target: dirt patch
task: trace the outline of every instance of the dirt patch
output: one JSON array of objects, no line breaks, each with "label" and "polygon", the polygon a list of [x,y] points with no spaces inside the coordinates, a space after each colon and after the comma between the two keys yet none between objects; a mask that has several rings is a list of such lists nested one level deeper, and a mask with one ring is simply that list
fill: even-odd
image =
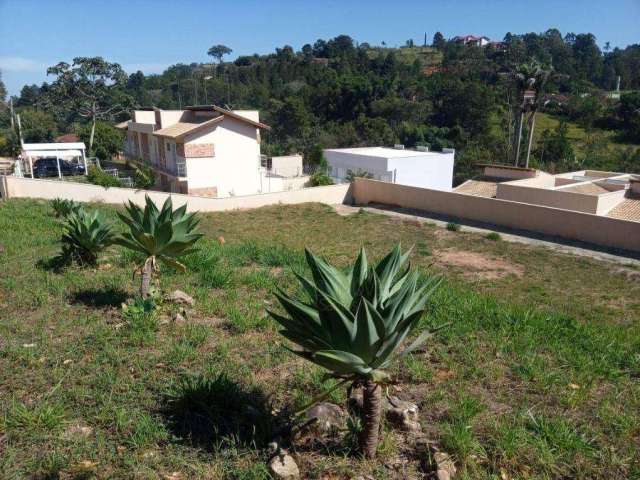
[{"label": "dirt patch", "polygon": [[357,213],[361,210],[359,209],[361,208],[348,205],[341,204],[337,204],[333,206],[335,210],[336,213],[341,216],[349,216]]},{"label": "dirt patch", "polygon": [[524,272],[524,267],[520,265],[507,262],[506,260],[497,258],[490,258],[475,252],[463,251],[451,249],[440,251],[434,255],[437,264],[456,267],[463,269],[462,276],[469,278],[479,277],[483,279],[492,280],[499,279],[510,275],[514,275],[519,278],[523,276]]}]

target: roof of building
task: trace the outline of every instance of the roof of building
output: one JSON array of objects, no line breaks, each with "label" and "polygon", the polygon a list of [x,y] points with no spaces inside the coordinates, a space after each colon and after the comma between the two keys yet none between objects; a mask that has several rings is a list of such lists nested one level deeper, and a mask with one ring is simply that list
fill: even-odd
[{"label": "roof of building", "polygon": [[577,193],[589,195],[599,195],[605,193],[609,193],[609,190],[595,183],[586,183],[559,189],[559,191]]},{"label": "roof of building", "polygon": [[128,128],[129,120],[128,120],[121,122],[115,125],[115,128],[122,129],[126,129]]},{"label": "roof of building", "polygon": [[498,179],[490,177],[479,177],[469,180],[468,180],[452,190],[456,193],[491,198],[495,198],[497,191],[497,185],[503,179]]},{"label": "roof of building", "polygon": [[270,130],[271,127],[261,122],[253,120],[230,110],[220,107],[216,105],[197,105],[195,106],[189,106],[185,107],[186,110],[195,111],[214,111],[219,113],[222,115],[251,124],[259,128]]},{"label": "roof of building", "polygon": [[179,139],[207,128],[212,125],[219,123],[224,119],[224,116],[220,116],[200,122],[178,122],[167,127],[158,130],[154,132],[154,135],[174,139]]},{"label": "roof of building", "polygon": [[631,221],[640,222],[640,197],[627,197],[607,213],[608,217]]},{"label": "roof of building", "polygon": [[22,150],[26,151],[63,150],[83,150],[86,148],[84,142],[61,142],[59,143],[24,143],[22,149]]},{"label": "roof of building", "polygon": [[356,147],[354,148],[348,148],[326,149],[325,151],[331,152],[344,153],[356,155],[371,156],[383,158],[397,158],[420,157],[441,155],[443,152],[409,150],[407,149],[398,149],[386,147]]},{"label": "roof of building", "polygon": [[76,142],[76,143],[80,141],[79,137],[75,134],[73,133],[69,133],[57,137],[53,140],[57,143],[65,143]]}]

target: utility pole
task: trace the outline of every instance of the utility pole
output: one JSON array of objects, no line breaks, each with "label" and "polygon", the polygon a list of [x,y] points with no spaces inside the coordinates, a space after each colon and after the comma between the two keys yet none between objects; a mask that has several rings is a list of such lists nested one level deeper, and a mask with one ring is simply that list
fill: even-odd
[{"label": "utility pole", "polygon": [[535,129],[535,120],[536,110],[532,110],[532,118],[530,127],[529,138],[527,153],[526,158],[525,168],[529,168],[529,162],[532,145],[534,129]]},{"label": "utility pole", "polygon": [[14,130],[15,130],[14,114],[13,101],[11,96],[9,99],[10,117],[11,129]]},{"label": "utility pole", "polygon": [[425,31],[424,36],[424,41],[423,46],[426,47],[427,45],[427,34]]}]

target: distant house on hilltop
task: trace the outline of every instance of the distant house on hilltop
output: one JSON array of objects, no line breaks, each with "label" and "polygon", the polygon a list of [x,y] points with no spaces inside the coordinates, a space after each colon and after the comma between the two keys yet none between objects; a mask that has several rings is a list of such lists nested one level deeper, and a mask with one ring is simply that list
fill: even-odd
[{"label": "distant house on hilltop", "polygon": [[454,42],[468,46],[478,46],[480,47],[488,45],[490,43],[490,39],[485,36],[465,35],[463,36],[457,36],[453,38]]}]

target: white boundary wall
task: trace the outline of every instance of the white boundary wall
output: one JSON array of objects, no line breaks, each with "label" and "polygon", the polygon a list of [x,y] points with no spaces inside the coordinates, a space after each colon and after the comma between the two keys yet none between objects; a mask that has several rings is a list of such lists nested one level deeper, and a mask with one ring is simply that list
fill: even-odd
[{"label": "white boundary wall", "polygon": [[175,206],[180,206],[186,203],[188,211],[220,211],[257,208],[268,205],[281,204],[295,204],[311,202],[330,204],[342,204],[350,199],[350,184],[335,185],[280,192],[222,198],[213,198],[162,192],[111,187],[107,188],[95,185],[53,180],[32,179],[9,176],[0,176],[0,193],[3,198],[36,198],[47,199],[62,198],[82,202],[95,202],[121,204],[130,201],[143,206],[146,194],[156,203],[162,203],[170,196]]}]

